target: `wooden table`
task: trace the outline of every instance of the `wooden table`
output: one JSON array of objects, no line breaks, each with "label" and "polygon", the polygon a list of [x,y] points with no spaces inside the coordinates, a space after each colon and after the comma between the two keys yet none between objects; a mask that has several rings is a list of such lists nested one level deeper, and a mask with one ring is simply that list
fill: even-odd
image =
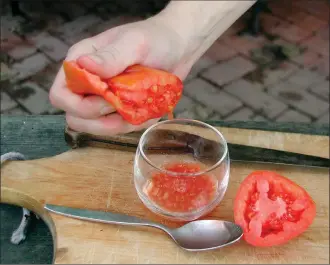
[{"label": "wooden table", "polygon": [[[67,151],[70,149],[64,139],[65,118],[62,116],[7,116],[1,115],[1,154],[12,151],[20,152],[24,154],[29,160],[54,156]],[[52,250],[53,246],[50,232],[42,221],[39,222],[24,244],[17,246],[11,245],[8,238],[13,230],[19,223],[21,216],[21,209],[5,205],[1,205],[1,220],[14,218],[12,222],[1,222],[1,263],[52,263]],[[212,125],[231,128],[238,128],[278,132],[282,132],[329,136],[329,125],[304,124],[292,123],[280,123],[258,122],[234,122],[208,121]]]}]

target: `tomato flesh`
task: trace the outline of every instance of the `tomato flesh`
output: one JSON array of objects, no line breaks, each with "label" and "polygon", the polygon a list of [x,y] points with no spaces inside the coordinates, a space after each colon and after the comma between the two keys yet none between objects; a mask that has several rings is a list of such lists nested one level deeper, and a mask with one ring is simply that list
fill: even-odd
[{"label": "tomato flesh", "polygon": [[[180,79],[174,75],[163,71],[138,65],[134,65],[129,67],[122,73],[108,80],[107,83],[111,89],[112,95],[108,98],[110,103],[113,104],[112,100],[115,96],[122,104],[116,109],[124,117],[127,109],[134,109],[135,111],[132,115],[135,117],[131,120],[135,124],[139,124],[149,119],[161,118],[162,116],[167,113],[171,119],[174,108],[180,99],[182,94],[183,85]],[[148,110],[146,112],[142,110]]]},{"label": "tomato flesh", "polygon": [[257,246],[273,246],[283,244],[302,233],[311,225],[316,214],[316,209],[315,204],[309,194],[300,186],[288,179],[274,172],[266,171],[257,171],[250,174],[242,183],[236,196],[234,204],[234,212],[235,222],[243,228],[245,240],[252,245]]},{"label": "tomato flesh", "polygon": [[[156,173],[152,175],[151,181],[147,185],[145,189],[146,194],[155,204],[167,211],[179,213],[198,210],[212,202],[216,194],[216,182],[213,177],[205,174],[196,176],[176,175],[171,175],[164,173]],[[196,173],[201,171],[200,165],[193,163],[172,163],[164,165],[164,168],[168,171],[179,173]]]}]

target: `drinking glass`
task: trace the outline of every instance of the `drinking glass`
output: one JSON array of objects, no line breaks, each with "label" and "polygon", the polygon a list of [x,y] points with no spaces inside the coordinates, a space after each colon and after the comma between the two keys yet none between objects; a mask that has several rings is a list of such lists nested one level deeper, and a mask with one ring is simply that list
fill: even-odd
[{"label": "drinking glass", "polygon": [[220,203],[223,198],[228,186],[230,171],[230,160],[228,150],[227,143],[224,137],[217,129],[210,125],[199,121],[187,119],[176,119],[159,122],[147,129],[140,138],[134,161],[134,182],[137,193],[139,197],[146,207],[153,212],[168,219],[180,221],[189,221],[194,220],[209,213]]}]

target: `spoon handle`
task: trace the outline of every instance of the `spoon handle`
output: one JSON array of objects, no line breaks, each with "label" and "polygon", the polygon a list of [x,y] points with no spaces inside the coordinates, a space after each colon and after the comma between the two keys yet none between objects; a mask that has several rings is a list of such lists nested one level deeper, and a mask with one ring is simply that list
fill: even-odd
[{"label": "spoon handle", "polygon": [[108,212],[96,211],[84,209],[73,208],[61,206],[56,205],[46,204],[45,209],[54,213],[78,219],[86,220],[95,222],[108,223],[126,225],[149,226],[158,228],[166,231],[166,229],[163,225],[152,222],[135,217],[122,214]]}]

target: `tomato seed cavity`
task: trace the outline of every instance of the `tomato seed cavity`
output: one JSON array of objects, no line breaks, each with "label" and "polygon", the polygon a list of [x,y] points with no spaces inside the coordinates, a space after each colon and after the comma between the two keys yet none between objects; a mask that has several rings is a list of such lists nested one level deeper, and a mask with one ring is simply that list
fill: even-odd
[{"label": "tomato seed cavity", "polygon": [[283,188],[281,192],[275,192],[272,188],[272,184],[265,180],[257,181],[256,185],[247,202],[247,206],[245,214],[245,218],[251,231],[252,228],[258,236],[264,237],[271,233],[277,233],[283,230],[283,224],[286,222],[297,222],[300,220],[300,216],[305,207],[306,203],[302,200],[294,200]]}]

